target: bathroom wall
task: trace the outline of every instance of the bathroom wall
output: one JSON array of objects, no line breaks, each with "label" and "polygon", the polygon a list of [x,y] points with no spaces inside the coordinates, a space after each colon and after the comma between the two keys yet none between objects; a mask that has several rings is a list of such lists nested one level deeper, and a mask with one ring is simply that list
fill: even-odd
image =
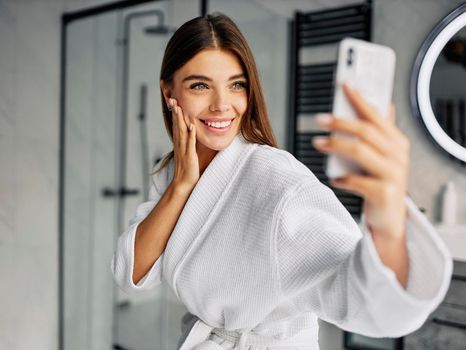
[{"label": "bathroom wall", "polygon": [[[60,14],[108,2],[96,0],[0,0],[0,165],[0,277],[0,349],[21,350],[25,349],[58,350],[58,248],[59,144]],[[408,97],[410,72],[418,48],[433,26],[449,11],[462,2],[457,0],[374,0],[373,41],[394,47],[398,56],[394,99],[397,105],[397,123],[412,141],[409,191],[415,202],[426,210],[427,217],[434,221],[438,219],[439,193],[447,179],[453,179],[462,192],[466,189],[465,169],[440,153],[411,114]],[[311,10],[351,3],[343,0],[298,1],[260,0],[258,4],[277,15],[291,17],[295,8]],[[321,335],[322,350],[341,350],[341,331],[324,326]],[[275,113],[272,122],[278,136],[287,134],[280,127],[286,125],[285,119],[279,120],[280,113]],[[466,223],[466,196],[460,199],[459,221]],[[269,77],[263,77],[264,81],[274,81]],[[278,143],[284,145],[282,136]],[[286,90],[287,84],[283,83],[282,88]]]},{"label": "bathroom wall", "polygon": [[0,41],[1,45],[0,66],[0,213],[0,274],[2,278],[0,285],[0,349],[58,349],[58,220],[59,138],[60,16],[63,12],[89,6],[96,2],[88,1],[11,1],[1,0],[0,5]]}]

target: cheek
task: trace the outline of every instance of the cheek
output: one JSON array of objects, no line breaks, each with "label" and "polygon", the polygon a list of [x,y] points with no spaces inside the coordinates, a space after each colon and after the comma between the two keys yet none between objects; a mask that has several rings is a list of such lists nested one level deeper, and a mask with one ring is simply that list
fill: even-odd
[{"label": "cheek", "polygon": [[240,115],[242,115],[246,112],[247,108],[247,96],[245,95],[237,99],[236,103],[235,104],[235,108]]},{"label": "cheek", "polygon": [[198,96],[194,96],[188,93],[181,93],[179,96],[179,103],[184,112],[188,117],[193,118],[202,113],[205,109],[206,103],[202,97]]}]

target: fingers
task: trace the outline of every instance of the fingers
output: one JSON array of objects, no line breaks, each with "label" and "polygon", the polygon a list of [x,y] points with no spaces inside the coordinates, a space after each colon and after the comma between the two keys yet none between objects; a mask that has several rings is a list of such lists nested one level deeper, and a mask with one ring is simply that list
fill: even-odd
[{"label": "fingers", "polygon": [[170,97],[169,102],[172,108],[172,113],[173,129],[175,141],[177,147],[182,154],[185,154],[186,150],[186,140],[188,132],[181,108],[177,105],[177,101]]},{"label": "fingers", "polygon": [[382,118],[374,107],[367,102],[365,100],[361,94],[355,89],[353,89],[346,83],[343,84],[343,89],[349,100],[361,118],[372,124],[376,127],[382,132],[388,135],[394,139],[398,139],[402,138],[402,134],[396,126],[395,121],[395,114],[396,110],[393,102],[390,106],[387,118]]},{"label": "fingers", "polygon": [[188,116],[185,116],[185,115],[181,108],[178,104],[177,100],[173,98],[170,98],[169,101],[170,102],[173,109],[176,113],[177,115],[181,116],[182,121],[185,128],[181,127],[180,130],[184,130],[189,131],[190,129],[190,125],[191,123]]},{"label": "fingers", "polygon": [[191,130],[191,124],[192,124],[188,116],[186,115],[182,111],[183,119],[187,128],[187,131],[190,132]]},{"label": "fingers", "polygon": [[196,138],[195,128],[194,124],[190,121],[188,116],[183,112],[176,99],[170,97],[169,103],[172,108],[173,120],[174,132],[177,136],[176,137],[179,150],[183,153],[195,151],[195,136]]},{"label": "fingers", "polygon": [[315,121],[322,127],[329,130],[346,134],[357,137],[374,149],[382,155],[397,159],[400,163],[404,163],[403,151],[400,147],[401,143],[391,135],[383,132],[369,122],[360,119],[354,120],[347,120],[340,118],[332,117],[332,114],[321,114],[316,116]]},{"label": "fingers", "polygon": [[345,93],[353,107],[361,118],[363,120],[373,125],[377,128],[382,132],[388,135],[391,139],[395,140],[399,140],[401,134],[395,124],[395,106],[392,102],[389,109],[387,118],[382,118],[374,107],[367,102],[357,90],[351,88],[348,84],[344,83],[343,85],[343,89]]},{"label": "fingers", "polygon": [[387,119],[393,126],[395,123],[396,112],[396,108],[394,104],[392,103],[390,106],[389,113]]},{"label": "fingers", "polygon": [[362,197],[367,198],[373,198],[377,196],[379,187],[379,184],[381,181],[370,177],[353,174],[339,179],[335,179],[331,181],[332,185],[341,189],[349,191],[354,193]]},{"label": "fingers", "polygon": [[380,130],[368,123],[361,120],[348,120],[332,117],[332,114],[321,114],[316,116],[316,122],[325,129],[344,133],[358,137],[366,142],[380,153],[384,155],[392,154],[392,150],[387,142],[382,142],[386,136],[380,132]]},{"label": "fingers", "polygon": [[179,109],[179,112],[182,118],[183,122],[186,127],[185,131],[186,130],[188,132],[190,131],[190,127],[191,123],[188,116],[186,115],[185,114],[181,108],[178,104],[178,103],[175,99],[175,102]]},{"label": "fingers", "polygon": [[196,155],[196,129],[194,123],[191,123],[189,135],[189,138],[187,148],[187,152],[192,156]]},{"label": "fingers", "polygon": [[181,109],[181,107],[178,107],[183,118],[184,125],[186,126],[186,130],[188,134],[186,142],[186,149],[187,153],[192,155],[196,154],[196,132],[194,123],[190,120],[189,116],[186,115]]},{"label": "fingers", "polygon": [[346,120],[329,115],[322,121],[321,116],[315,119],[324,128],[334,131],[330,137],[314,137],[312,141],[316,149],[325,153],[334,153],[353,161],[364,170],[367,174],[349,174],[342,178],[331,181],[333,186],[356,194],[363,197],[370,202],[382,205],[393,202],[393,199],[406,189],[409,169],[409,153],[410,143],[408,138],[395,126],[395,106],[391,104],[387,118],[382,118],[374,106],[370,105],[357,91],[344,84],[343,88],[350,102],[360,118],[355,120]]},{"label": "fingers", "polygon": [[361,118],[368,121],[373,124],[381,130],[387,130],[386,122],[384,120],[373,106],[369,104],[357,90],[352,88],[346,83],[343,84],[343,89],[348,99],[353,107]]},{"label": "fingers", "polygon": [[398,196],[399,189],[394,185],[385,181],[361,175],[352,174],[340,179],[332,180],[331,182],[333,186],[343,190],[357,194],[359,196],[363,197],[372,204],[379,205],[385,205],[394,199],[394,197]]},{"label": "fingers", "polygon": [[174,109],[174,104],[172,100],[173,99],[169,99],[168,104],[168,108],[172,116],[172,128],[174,147],[179,149],[180,145],[180,138],[178,137],[179,133],[178,129],[179,129],[178,123],[177,122],[176,113]]},{"label": "fingers", "polygon": [[333,135],[329,137],[314,137],[312,141],[315,147],[319,150],[325,153],[333,153],[338,154],[355,162],[371,175],[374,175],[379,178],[385,178],[390,175],[387,171],[385,160],[386,158],[382,156],[367,144],[356,139],[345,136],[335,136]]}]

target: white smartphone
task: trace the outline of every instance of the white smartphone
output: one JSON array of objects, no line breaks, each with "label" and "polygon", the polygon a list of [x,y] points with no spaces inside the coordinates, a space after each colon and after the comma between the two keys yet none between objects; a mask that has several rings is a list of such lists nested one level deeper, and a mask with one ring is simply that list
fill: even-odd
[{"label": "white smartphone", "polygon": [[[332,113],[335,117],[351,120],[359,118],[356,112],[346,97],[342,86],[343,82],[347,82],[361,94],[365,99],[377,109],[381,117],[387,117],[392,99],[396,56],[394,50],[388,47],[358,39],[346,38],[341,41],[338,50],[338,58],[336,72],[334,76],[334,93]],[[326,161],[325,170],[327,177],[332,179],[345,176],[351,173],[364,174],[364,172],[357,164],[342,156],[333,154],[329,154]],[[352,138],[349,134],[336,133],[340,136]]]}]

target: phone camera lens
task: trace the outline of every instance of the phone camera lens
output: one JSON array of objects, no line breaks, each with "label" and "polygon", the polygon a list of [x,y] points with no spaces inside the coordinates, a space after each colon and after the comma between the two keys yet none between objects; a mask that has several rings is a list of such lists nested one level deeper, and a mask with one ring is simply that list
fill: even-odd
[{"label": "phone camera lens", "polygon": [[350,47],[348,50],[347,59],[347,66],[352,66],[353,62],[353,55],[354,51],[353,48]]}]

